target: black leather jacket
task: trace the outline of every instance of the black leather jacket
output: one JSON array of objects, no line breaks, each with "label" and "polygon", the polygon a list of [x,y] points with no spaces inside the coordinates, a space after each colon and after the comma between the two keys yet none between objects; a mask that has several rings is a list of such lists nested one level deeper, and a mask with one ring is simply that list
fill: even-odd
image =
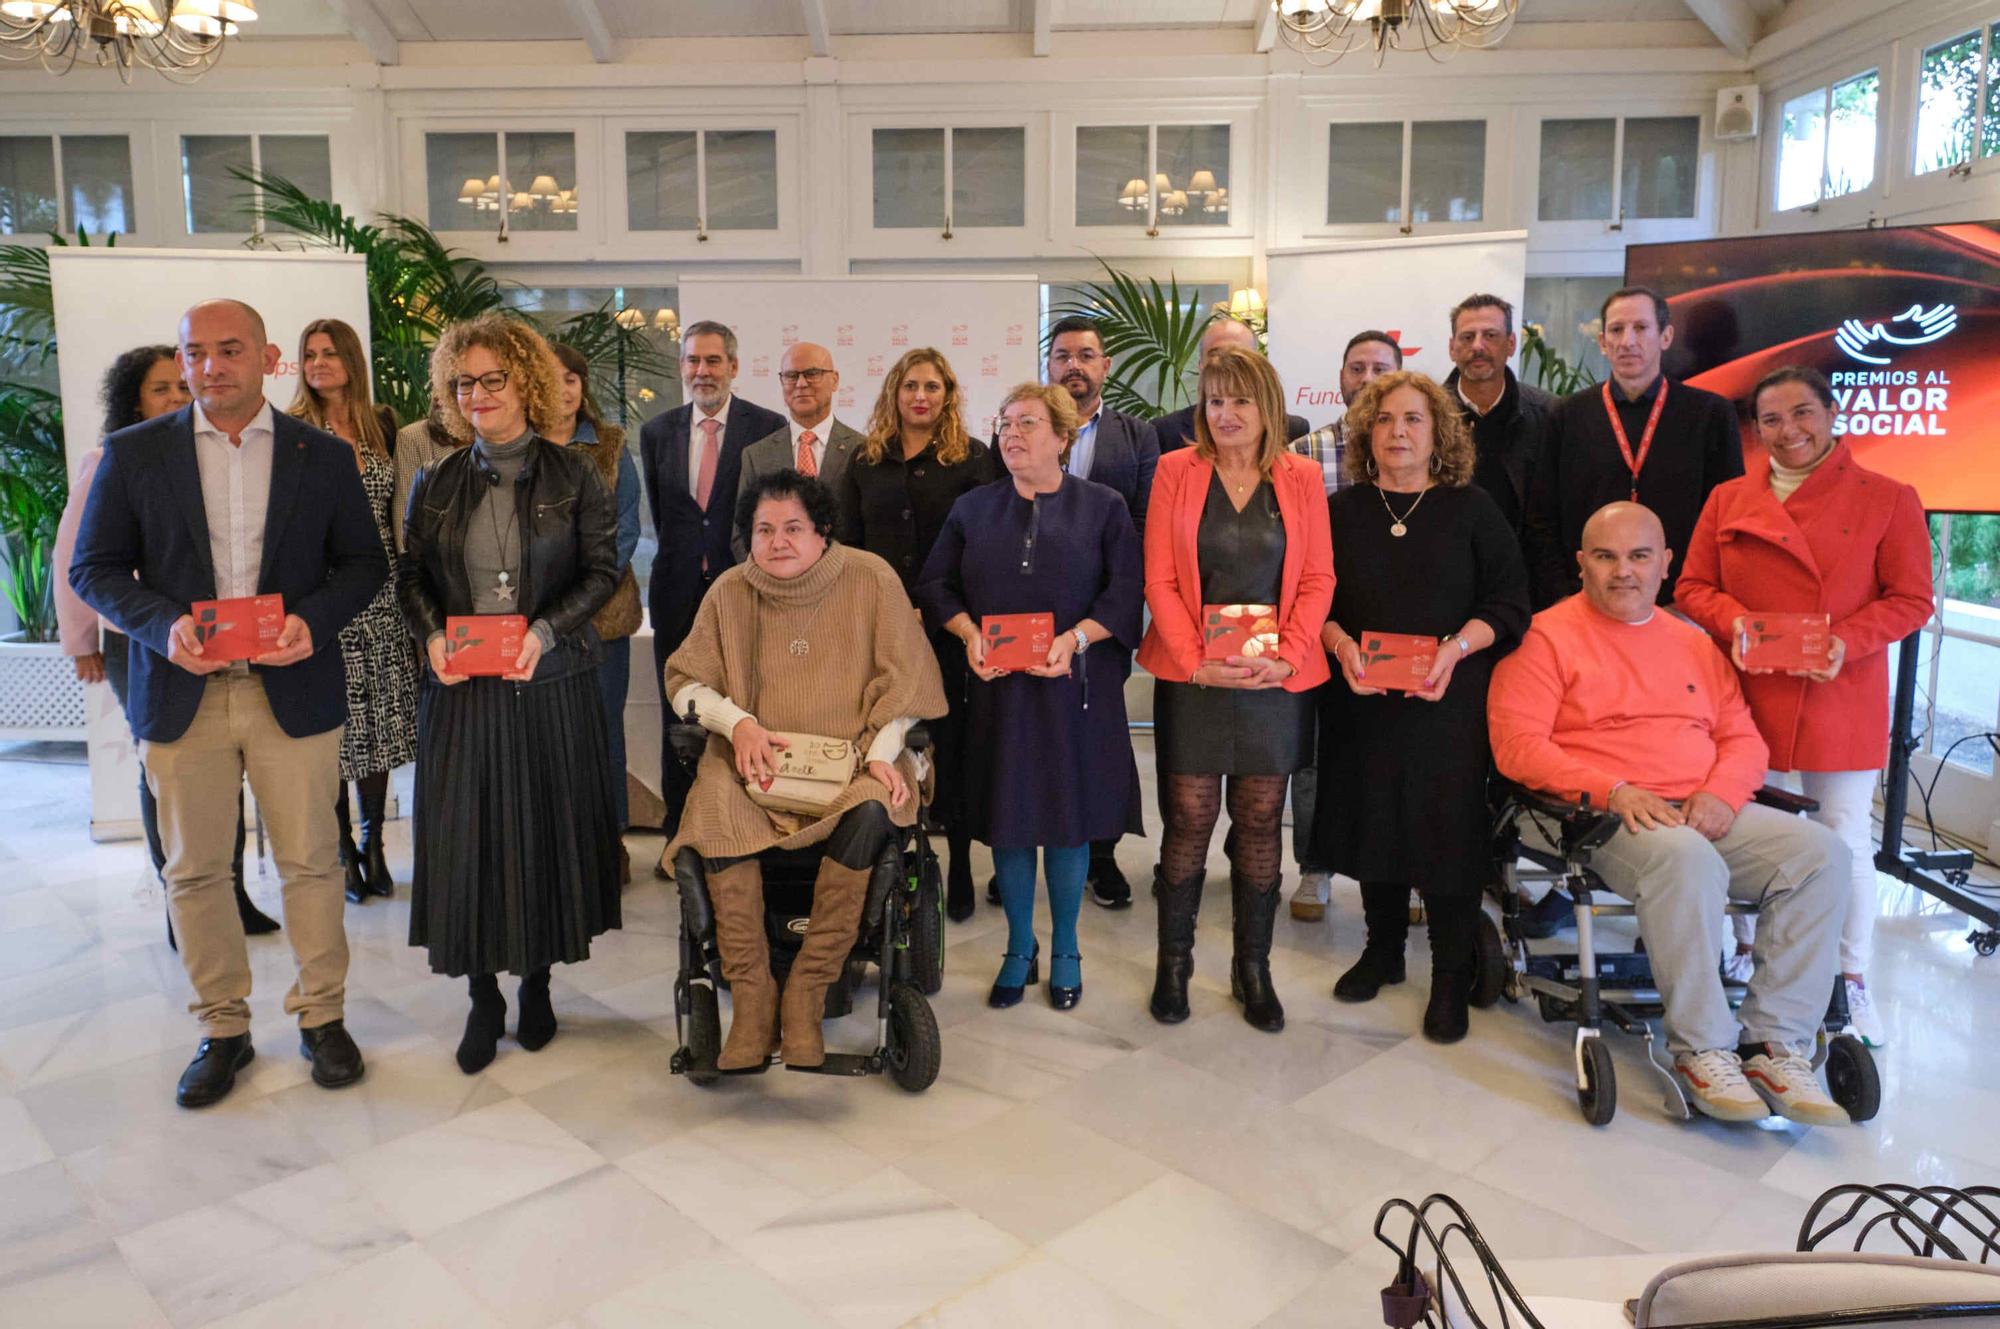
[{"label": "black leather jacket", "polygon": [[[532,622],[545,619],[557,637],[555,647],[543,653],[534,681],[550,681],[596,665],[603,652],[590,618],[610,597],[617,586],[616,505],[588,456],[535,439],[515,482],[523,561],[519,580],[521,612]],[[488,486],[501,480],[473,446],[452,451],[416,473],[405,515],[405,548],[397,567],[397,590],[405,620],[420,645],[444,628],[446,616],[473,613],[464,557],[466,530]]]}]

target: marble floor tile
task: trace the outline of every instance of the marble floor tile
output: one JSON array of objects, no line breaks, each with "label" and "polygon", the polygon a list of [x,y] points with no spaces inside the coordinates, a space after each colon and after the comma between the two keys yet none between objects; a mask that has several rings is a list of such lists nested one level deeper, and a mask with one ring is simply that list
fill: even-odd
[{"label": "marble floor tile", "polygon": [[0,1032],[0,1059],[19,1085],[32,1086],[107,1067],[190,1040],[198,1034],[182,1005],[164,994],[150,992],[90,1010]]},{"label": "marble floor tile", "polygon": [[1155,1050],[1287,1105],[1321,1088],[1401,1041],[1343,1033],[1305,1019],[1289,1018],[1282,1035],[1253,1040],[1245,1035],[1252,1033],[1233,1004],[1231,1009],[1188,1021],[1151,1045]]},{"label": "marble floor tile", "polygon": [[172,1324],[114,1248],[107,1248],[76,1262],[20,1279],[0,1282],[0,1324],[30,1326],[36,1329],[103,1329],[107,1326],[130,1329],[167,1329]]},{"label": "marble floor tile", "polygon": [[670,1048],[655,1046],[575,1074],[523,1095],[524,1100],[607,1159],[616,1160],[761,1101],[754,1083],[727,1079],[705,1088],[672,1074],[669,1066]]},{"label": "marble floor tile", "polygon": [[45,1162],[54,1157],[53,1151],[35,1123],[32,1114],[18,1097],[0,1098],[0,1175]]},{"label": "marble floor tile", "polygon": [[1153,1313],[1119,1297],[1045,1251],[1035,1251],[910,1321],[914,1329],[1018,1329],[1058,1318],[1065,1323],[1104,1329],[1143,1329],[1158,1322]]},{"label": "marble floor tile", "polygon": [[412,1242],[299,1286],[278,1297],[214,1323],[220,1329],[385,1329],[499,1329],[501,1322],[420,1244]]},{"label": "marble floor tile", "polygon": [[[554,992],[554,1009],[561,1029],[553,1041],[531,1054],[513,1040],[512,1033],[517,1016],[511,984],[507,990],[509,1035],[502,1040],[498,1057],[481,1075],[515,1094],[527,1094],[580,1073],[636,1055],[652,1055],[665,1062],[671,1054],[673,1046],[643,1024],[637,1024],[591,998],[573,992]],[[464,1022],[461,1010],[447,1047],[455,1047]]]},{"label": "marble floor tile", "polygon": [[486,1076],[465,1076],[452,1058],[451,1050],[423,1036],[416,1045],[386,1056],[364,1048],[368,1071],[361,1081],[332,1094],[308,1080],[269,1094],[264,1100],[331,1158],[345,1157],[514,1097]]},{"label": "marble floor tile", "polygon": [[741,1256],[711,1256],[678,1265],[587,1308],[572,1320],[578,1329],[832,1329],[834,1323]]},{"label": "marble floor tile", "polygon": [[65,1270],[88,1263],[109,1251],[116,1255],[112,1234],[91,1209],[86,1189],[76,1183],[59,1162],[52,1161],[0,1175],[0,1288],[61,1275]]}]

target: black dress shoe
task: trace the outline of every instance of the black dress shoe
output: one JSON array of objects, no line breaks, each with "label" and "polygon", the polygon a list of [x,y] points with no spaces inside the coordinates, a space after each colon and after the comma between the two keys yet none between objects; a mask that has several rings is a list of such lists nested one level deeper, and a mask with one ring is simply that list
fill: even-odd
[{"label": "black dress shoe", "polygon": [[1023,985],[1004,985],[996,979],[990,988],[988,1000],[989,1006],[998,1009],[1011,1008],[1022,1001],[1026,987],[1038,985],[1039,981],[1039,944],[1028,957],[1024,957],[1012,952],[1003,952],[1003,960],[1016,960],[1026,958],[1028,965]]},{"label": "black dress shoe", "polygon": [[236,1036],[203,1038],[196,1054],[179,1079],[176,1096],[177,1103],[184,1108],[196,1108],[209,1105],[223,1099],[232,1089],[236,1072],[249,1063],[255,1056],[248,1032]]},{"label": "black dress shoe", "polygon": [[1089,893],[1093,901],[1104,908],[1115,910],[1129,908],[1132,903],[1131,887],[1114,858],[1106,858],[1090,864]]},{"label": "black dress shoe", "polygon": [[335,1088],[346,1086],[361,1079],[365,1069],[359,1049],[345,1029],[343,1020],[336,1019],[323,1025],[300,1030],[300,1053],[312,1063],[312,1079],[322,1087]]}]

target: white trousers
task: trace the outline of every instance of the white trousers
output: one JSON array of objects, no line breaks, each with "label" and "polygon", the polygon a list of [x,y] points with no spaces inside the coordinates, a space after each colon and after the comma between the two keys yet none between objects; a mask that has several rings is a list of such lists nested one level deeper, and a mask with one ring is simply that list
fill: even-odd
[{"label": "white trousers", "polygon": [[[1769,771],[1765,781],[1815,799],[1821,807],[1809,817],[1833,831],[1849,849],[1852,858],[1848,908],[1840,937],[1840,967],[1843,973],[1866,975],[1872,956],[1872,935],[1878,911],[1875,841],[1872,817],[1874,795],[1882,773],[1876,771],[1790,772]],[[1748,946],[1754,939],[1754,917],[1732,916],[1737,941]]]}]

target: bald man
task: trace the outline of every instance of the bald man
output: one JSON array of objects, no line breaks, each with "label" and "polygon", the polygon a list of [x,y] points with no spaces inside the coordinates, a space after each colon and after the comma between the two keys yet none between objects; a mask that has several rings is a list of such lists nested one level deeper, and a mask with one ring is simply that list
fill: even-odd
[{"label": "bald man", "polygon": [[[1675,1073],[1700,1111],[1726,1121],[1761,1120],[1771,1111],[1810,1125],[1848,1124],[1847,1114],[1818,1085],[1809,1059],[1838,969],[1837,945],[1845,904],[1850,852],[1834,833],[1812,821],[1750,802],[1766,770],[1767,751],[1739,689],[1734,669],[1703,631],[1655,605],[1673,556],[1657,515],[1637,503],[1617,502],[1600,509],[1586,522],[1577,559],[1583,590],[1536,615],[1521,644],[1493,673],[1488,706],[1494,759],[1502,775],[1521,784],[1616,813],[1625,827],[1592,855],[1591,866],[1606,887],[1633,902],[1662,1000]],[[1739,1012],[1731,1012],[1718,967],[1731,899],[1761,905],[1754,973]]]},{"label": "bald man", "polygon": [[[1204,364],[1220,350],[1231,347],[1260,350],[1255,330],[1248,324],[1227,314],[1217,312],[1205,328],[1199,343],[1199,363]],[[1162,455],[1193,444],[1195,414],[1201,403],[1196,404],[1156,419],[1154,425]],[[1310,432],[1309,422],[1302,416],[1287,414],[1287,436],[1289,441],[1296,441]]]},{"label": "bald man", "polygon": [[[192,307],[181,321],[176,359],[194,403],[109,436],[82,517],[69,580],[81,599],[131,638],[128,714],[157,803],[169,909],[203,1037],[176,1090],[182,1107],[199,1107],[221,1099],[253,1055],[249,1030],[252,973],[231,875],[240,787],[247,772],[283,879],[284,920],[298,975],[285,999],[316,1082],[331,1089],[362,1078],[362,1057],[343,1025],[347,949],[335,806],[346,693],[337,632],[369,604],[388,577],[388,561],[347,443],[271,408],[262,386],[281,356],[255,310],[236,300],[213,300]],[[194,601],[280,596],[283,623],[272,648],[247,660],[230,660],[208,651],[191,611]]]},{"label": "bald man", "polygon": [[[861,434],[835,419],[832,412],[840,378],[828,348],[814,343],[798,341],[785,349],[778,374],[786,409],[786,424],[750,445],[743,454],[738,493],[747,491],[763,476],[791,467],[835,489],[862,440]],[[748,558],[748,548],[740,531],[732,534],[732,549],[739,561]]]}]

